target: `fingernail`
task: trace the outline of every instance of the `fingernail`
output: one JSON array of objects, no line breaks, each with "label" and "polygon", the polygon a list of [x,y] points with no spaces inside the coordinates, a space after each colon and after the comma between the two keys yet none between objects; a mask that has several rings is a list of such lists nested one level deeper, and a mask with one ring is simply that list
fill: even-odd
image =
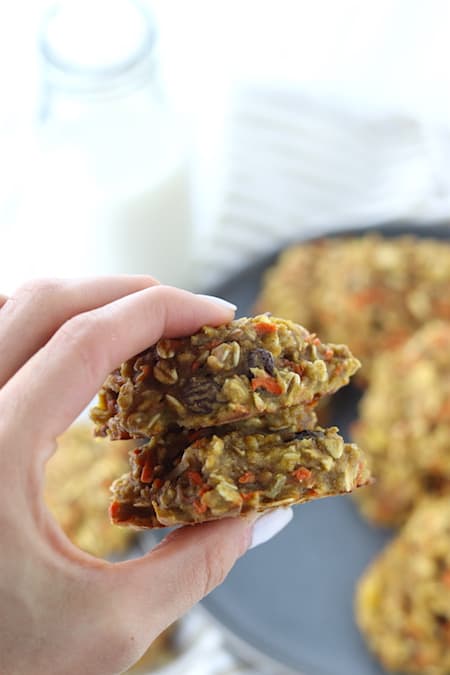
[{"label": "fingernail", "polygon": [[261,544],[265,543],[281,531],[291,520],[293,516],[292,508],[278,508],[259,517],[255,522],[253,529],[249,550]]},{"label": "fingernail", "polygon": [[203,294],[198,294],[200,298],[201,297],[204,298],[222,307],[235,311],[237,310],[237,306],[234,304],[222,298],[221,298],[214,296]]}]

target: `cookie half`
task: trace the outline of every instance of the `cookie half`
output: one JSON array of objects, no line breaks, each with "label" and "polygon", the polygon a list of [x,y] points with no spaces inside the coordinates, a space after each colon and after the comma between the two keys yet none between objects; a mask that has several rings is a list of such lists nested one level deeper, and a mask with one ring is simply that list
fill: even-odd
[{"label": "cookie half", "polygon": [[112,489],[113,501],[109,512],[114,523],[142,528],[160,527],[196,523],[304,502],[323,497],[346,493],[369,482],[369,473],[363,453],[354,444],[346,444],[339,434],[337,428],[296,431],[292,429],[246,434],[240,429],[223,434],[223,429],[215,429],[214,433],[182,431],[157,438],[131,452],[131,471],[114,482]]},{"label": "cookie half", "polygon": [[320,398],[333,393],[346,384],[360,365],[345,345],[323,344],[319,338],[302,327],[287,320],[262,315],[252,318],[243,318],[218,327],[205,327],[191,337],[160,340],[155,346],[127,361],[108,377],[99,395],[98,405],[90,412],[98,434],[116,439],[146,437],[163,433],[173,425],[191,429],[208,428],[248,418],[276,414],[283,409],[300,405],[313,408]]}]

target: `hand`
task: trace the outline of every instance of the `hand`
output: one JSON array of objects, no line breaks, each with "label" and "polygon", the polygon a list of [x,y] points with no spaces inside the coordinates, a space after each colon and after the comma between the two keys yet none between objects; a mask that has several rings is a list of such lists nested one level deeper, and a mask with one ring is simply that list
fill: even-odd
[{"label": "hand", "polygon": [[227,519],[219,522],[182,528],[169,535],[158,547],[141,559],[115,564],[93,558],[72,545],[49,514],[41,498],[45,462],[55,449],[55,440],[90,402],[109,372],[126,359],[157,341],[161,336],[174,337],[192,333],[205,324],[218,324],[233,319],[233,307],[216,303],[204,297],[158,284],[149,277],[136,276],[74,281],[42,281],[29,284],[7,299],[0,295],[0,445],[2,506],[0,512],[0,672],[6,675],[75,674],[98,675],[124,672],[144,653],[152,639],[222,581],[238,557],[246,551],[251,539],[251,519]]}]

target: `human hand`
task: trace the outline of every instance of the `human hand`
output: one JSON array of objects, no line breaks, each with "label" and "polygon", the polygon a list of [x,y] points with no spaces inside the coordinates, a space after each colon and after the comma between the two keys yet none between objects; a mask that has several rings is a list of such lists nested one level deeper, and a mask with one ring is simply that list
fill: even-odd
[{"label": "human hand", "polygon": [[[108,373],[123,361],[162,338],[190,334],[205,324],[218,324],[233,319],[233,307],[177,289],[158,285],[150,277],[138,276],[75,281],[44,281],[27,284],[9,299],[0,295],[0,452],[3,502],[0,514],[0,545],[2,553],[0,572],[0,672],[6,675],[75,674],[109,675],[127,670],[143,653],[154,638],[223,580],[234,563],[247,549],[252,539],[253,519],[230,519],[182,528],[170,534],[158,547],[141,559],[114,564],[91,557],[71,544],[52,518],[41,499],[45,463],[55,448],[55,441],[92,399]],[[258,531],[253,533],[253,542],[265,540],[289,521],[290,511],[258,520]],[[266,534],[260,530],[264,519],[270,528]]]}]

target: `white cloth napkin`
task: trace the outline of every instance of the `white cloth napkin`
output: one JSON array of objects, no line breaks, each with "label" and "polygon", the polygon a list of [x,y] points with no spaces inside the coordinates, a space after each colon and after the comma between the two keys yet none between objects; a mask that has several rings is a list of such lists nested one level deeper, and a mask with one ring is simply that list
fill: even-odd
[{"label": "white cloth napkin", "polygon": [[414,115],[386,110],[364,109],[300,86],[252,83],[239,85],[236,89],[228,121],[220,164],[222,168],[220,199],[211,235],[200,254],[204,283],[216,283],[264,254],[301,237],[338,228],[347,228],[400,220],[433,221],[450,215],[450,130],[428,126]]}]

